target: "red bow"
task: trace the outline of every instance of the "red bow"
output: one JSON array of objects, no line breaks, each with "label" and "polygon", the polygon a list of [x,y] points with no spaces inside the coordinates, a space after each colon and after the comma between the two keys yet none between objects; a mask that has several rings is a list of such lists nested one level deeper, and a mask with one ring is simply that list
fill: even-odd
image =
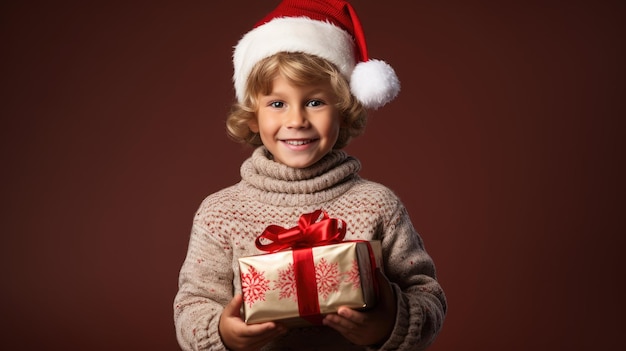
[{"label": "red bow", "polygon": [[[345,221],[338,219],[330,218],[326,212],[322,210],[317,210],[312,213],[304,214],[298,219],[298,226],[288,229],[275,225],[268,226],[260,236],[258,236],[255,243],[258,249],[265,251],[272,252],[290,248],[295,249],[338,243],[342,241],[346,232],[346,225]],[[266,244],[261,243],[261,238],[271,241]]]}]

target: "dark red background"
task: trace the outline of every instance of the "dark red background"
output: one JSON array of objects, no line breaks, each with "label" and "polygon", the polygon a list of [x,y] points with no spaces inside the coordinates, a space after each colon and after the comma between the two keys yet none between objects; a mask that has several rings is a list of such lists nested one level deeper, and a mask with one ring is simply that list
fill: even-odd
[{"label": "dark red background", "polygon": [[[403,91],[395,102],[373,113],[366,133],[346,149],[363,161],[362,176],[386,184],[402,197],[435,262],[449,301],[449,314],[434,350],[607,350],[620,343],[625,312],[623,280],[624,190],[623,184],[625,95],[623,6],[620,1],[353,1],[364,25],[372,56],[390,62],[402,80]],[[0,347],[20,349],[117,350],[177,350],[171,308],[194,211],[206,195],[239,180],[239,166],[250,150],[226,139],[223,122],[233,98],[230,57],[233,44],[278,1],[247,1],[91,2],[5,2],[0,6],[2,55],[2,125],[1,129],[2,201],[2,321]]]}]

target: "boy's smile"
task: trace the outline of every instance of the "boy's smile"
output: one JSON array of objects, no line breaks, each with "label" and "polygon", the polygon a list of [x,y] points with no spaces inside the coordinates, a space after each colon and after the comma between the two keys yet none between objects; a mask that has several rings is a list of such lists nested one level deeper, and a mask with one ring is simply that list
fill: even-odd
[{"label": "boy's smile", "polygon": [[256,120],[249,122],[250,129],[254,132],[258,132],[264,145],[273,156],[274,160],[285,165],[296,168],[303,168],[311,166],[331,151],[339,135],[340,123],[338,110],[335,106],[335,96],[329,84],[321,84],[302,86],[295,86],[280,74],[273,81],[272,91],[267,95],[258,96],[259,105]]}]

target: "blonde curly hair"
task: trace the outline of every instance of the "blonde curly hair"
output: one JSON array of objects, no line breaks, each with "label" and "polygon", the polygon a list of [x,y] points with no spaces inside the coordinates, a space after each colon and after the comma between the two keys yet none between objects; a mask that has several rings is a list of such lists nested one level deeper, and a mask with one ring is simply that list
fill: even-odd
[{"label": "blonde curly hair", "polygon": [[252,70],[246,84],[246,90],[242,102],[234,104],[227,118],[226,124],[229,137],[237,142],[257,146],[263,145],[259,135],[251,131],[249,127],[249,121],[256,119],[256,112],[258,108],[258,95],[271,93],[273,80],[277,75],[282,75],[292,84],[299,86],[329,82],[337,98],[336,107],[339,111],[341,122],[339,136],[334,146],[335,149],[340,149],[346,146],[352,138],[360,135],[364,132],[367,120],[367,114],[365,109],[350,92],[349,84],[345,78],[333,64],[321,58],[308,54],[296,52],[281,52],[259,61]]}]

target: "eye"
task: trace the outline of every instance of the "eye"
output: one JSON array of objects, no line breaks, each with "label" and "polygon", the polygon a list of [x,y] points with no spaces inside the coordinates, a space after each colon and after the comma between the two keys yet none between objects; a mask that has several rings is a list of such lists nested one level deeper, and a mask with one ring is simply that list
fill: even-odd
[{"label": "eye", "polygon": [[306,106],[309,107],[317,107],[321,106],[325,104],[323,101],[319,100],[311,100],[307,102]]},{"label": "eye", "polygon": [[280,108],[284,107],[284,103],[280,101],[273,101],[269,103],[269,106],[275,108]]}]

